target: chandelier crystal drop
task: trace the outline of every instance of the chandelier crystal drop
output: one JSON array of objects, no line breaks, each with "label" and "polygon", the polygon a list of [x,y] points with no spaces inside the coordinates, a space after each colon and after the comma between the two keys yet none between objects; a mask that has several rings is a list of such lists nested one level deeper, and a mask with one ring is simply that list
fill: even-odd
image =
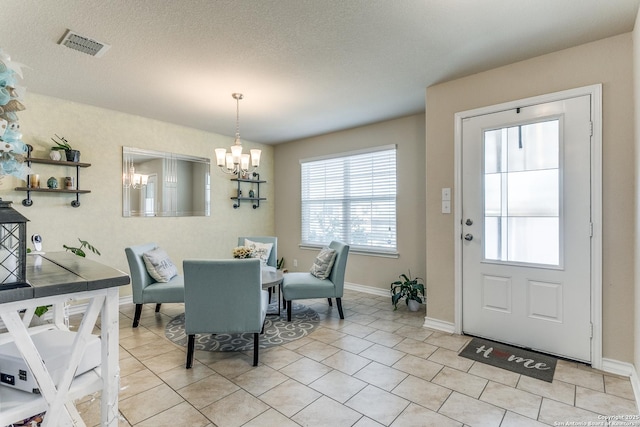
[{"label": "chandelier crystal drop", "polygon": [[234,143],[230,148],[229,152],[223,148],[219,148],[215,149],[216,159],[217,166],[225,173],[241,176],[252,173],[259,167],[261,150],[255,149],[250,149],[250,154],[242,153],[243,148],[241,144],[239,128],[239,102],[244,96],[240,93],[233,93],[232,96],[236,101],[236,130]]}]

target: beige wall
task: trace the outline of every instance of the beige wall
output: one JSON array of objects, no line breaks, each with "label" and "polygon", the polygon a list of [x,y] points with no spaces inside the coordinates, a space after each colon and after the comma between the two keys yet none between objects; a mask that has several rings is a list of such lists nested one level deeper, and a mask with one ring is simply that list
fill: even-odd
[{"label": "beige wall", "polygon": [[[23,140],[34,147],[35,157],[48,157],[49,147],[53,145],[50,139],[54,134],[65,136],[73,146],[81,151],[81,162],[91,163],[92,167],[81,169],[80,188],[92,190],[90,194],[80,196],[81,207],[74,208],[69,205],[75,196],[64,194],[32,193],[33,206],[24,208],[21,203],[27,193],[12,191],[14,187],[24,185],[22,181],[10,176],[0,180],[0,198],[14,201],[13,207],[28,218],[28,236],[37,233],[43,236],[43,250],[48,251],[63,250],[62,244],[77,244],[77,238],[86,239],[102,252],[101,258],[90,254],[91,258],[129,272],[123,247],[153,241],[165,249],[181,271],[182,259],[211,257],[228,258],[237,242],[237,235],[270,235],[274,234],[273,147],[244,142],[245,150],[256,147],[263,150],[260,170],[262,179],[269,181],[260,190],[267,198],[256,211],[246,204],[234,210],[230,198],[236,187],[215,165],[214,148],[231,146],[233,138],[49,97],[28,93],[24,101],[26,108],[19,116]],[[211,179],[211,216],[182,218],[122,218],[122,150],[123,146],[157,150],[212,158]],[[49,176],[63,177],[76,172],[74,168],[33,165],[44,187]],[[121,295],[130,294],[130,286],[121,288]],[[23,83],[28,85],[28,70]]]},{"label": "beige wall", "polygon": [[637,255],[640,253],[640,197],[637,196],[640,185],[640,151],[640,29],[639,25],[640,21],[640,9],[636,17],[636,24],[633,33],[633,67],[634,89],[634,116],[635,162],[635,177],[634,181],[635,209],[634,233],[635,237],[635,287],[634,310],[635,314],[634,323],[634,364],[636,368],[636,374],[640,365],[640,327],[638,327],[640,320],[640,260]]},{"label": "beige wall", "polygon": [[547,93],[599,83],[603,85],[603,357],[629,362],[633,362],[634,278],[634,234],[626,225],[634,223],[634,151],[632,51],[632,38],[630,33],[535,58],[427,88],[426,136],[427,176],[427,279],[431,286],[432,295],[428,303],[428,316],[450,322],[454,320],[454,216],[439,213],[440,187],[453,187],[454,175],[454,113]]},{"label": "beige wall", "polygon": [[[397,143],[398,193],[397,197],[398,215],[398,248],[400,256],[396,259],[350,254],[347,265],[346,282],[377,288],[382,292],[388,291],[390,283],[397,279],[398,275],[410,269],[413,276],[425,277],[425,227],[424,122],[425,117],[421,114],[312,138],[276,145],[275,150],[275,162],[277,166],[275,173],[276,204],[276,230],[279,255],[286,258],[286,267],[293,271],[309,270],[317,251],[299,249],[300,237],[300,160],[307,158]],[[293,267],[293,259],[298,259],[298,268]]]}]

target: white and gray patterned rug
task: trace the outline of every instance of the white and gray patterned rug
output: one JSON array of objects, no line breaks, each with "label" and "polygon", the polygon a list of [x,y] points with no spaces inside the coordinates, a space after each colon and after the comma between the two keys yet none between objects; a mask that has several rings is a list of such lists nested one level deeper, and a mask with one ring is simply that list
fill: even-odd
[{"label": "white and gray patterned rug", "polygon": [[[316,311],[304,305],[294,303],[292,309],[292,321],[288,322],[286,318],[286,310],[282,310],[279,316],[275,314],[277,310],[277,303],[272,303],[269,307],[268,314],[265,321],[264,334],[260,334],[260,348],[266,348],[283,344],[309,335],[318,325],[320,320]],[[253,349],[253,333],[243,334],[220,334],[216,335],[206,334],[198,334],[195,338],[195,349],[207,351],[244,351]],[[187,337],[184,330],[184,312],[171,320],[165,328],[165,336],[174,343],[187,347]]]}]

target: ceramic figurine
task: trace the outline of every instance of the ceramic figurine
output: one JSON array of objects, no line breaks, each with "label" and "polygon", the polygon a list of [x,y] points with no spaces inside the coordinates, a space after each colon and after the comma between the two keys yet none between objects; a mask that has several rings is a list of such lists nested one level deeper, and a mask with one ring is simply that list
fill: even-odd
[{"label": "ceramic figurine", "polygon": [[58,180],[54,177],[50,177],[47,181],[47,187],[51,189],[57,189],[58,187]]}]

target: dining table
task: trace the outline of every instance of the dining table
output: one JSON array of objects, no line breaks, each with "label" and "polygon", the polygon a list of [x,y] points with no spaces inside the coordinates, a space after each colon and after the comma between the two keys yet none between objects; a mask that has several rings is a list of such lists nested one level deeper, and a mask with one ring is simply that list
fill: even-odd
[{"label": "dining table", "polygon": [[[266,266],[261,267],[261,274],[262,290],[269,290],[269,303],[271,303],[271,291],[277,288],[278,292],[278,310],[277,315],[279,315],[281,310],[281,305],[280,303],[282,294],[281,290],[281,286],[283,281],[284,276],[282,270],[277,269],[274,267]],[[277,313],[267,313],[270,315],[274,315]]]}]

